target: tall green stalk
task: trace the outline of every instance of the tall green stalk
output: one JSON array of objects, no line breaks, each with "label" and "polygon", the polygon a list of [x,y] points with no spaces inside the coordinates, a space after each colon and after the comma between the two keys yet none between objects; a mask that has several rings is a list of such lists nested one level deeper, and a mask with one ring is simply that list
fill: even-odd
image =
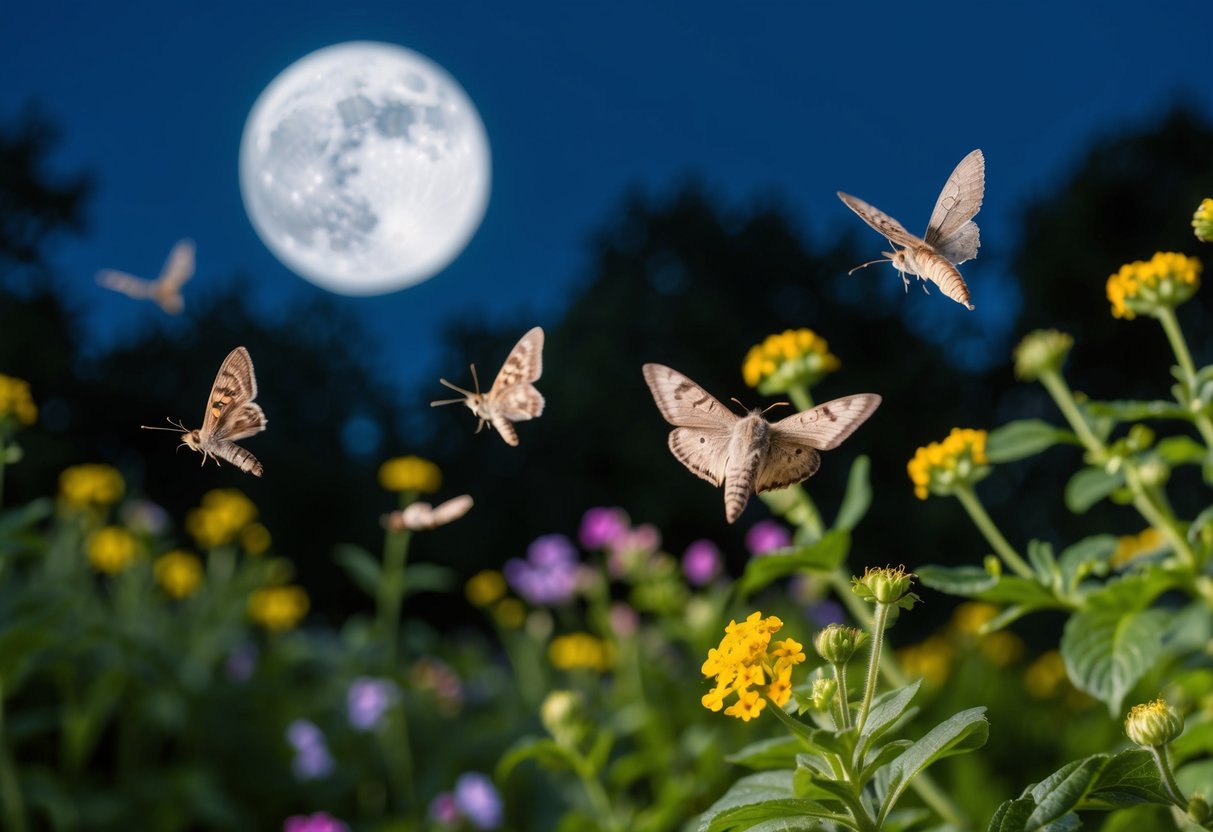
[{"label": "tall green stalk", "polygon": [[1019,576],[1031,580],[1034,574],[1026,562],[1005,538],[989,516],[970,484],[962,483],[955,486],[953,492],[983,535],[1004,563]]}]

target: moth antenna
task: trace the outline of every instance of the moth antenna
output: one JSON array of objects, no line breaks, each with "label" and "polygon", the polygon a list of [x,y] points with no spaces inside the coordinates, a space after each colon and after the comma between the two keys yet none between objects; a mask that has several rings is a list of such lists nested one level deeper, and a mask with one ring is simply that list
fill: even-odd
[{"label": "moth antenna", "polygon": [[470,364],[470,369],[473,376],[475,392],[478,397],[480,395],[478,379],[477,373],[474,364]]},{"label": "moth antenna", "polygon": [[[441,384],[460,393],[466,397],[472,395],[472,392],[453,384],[445,379],[440,379]],[[453,400],[457,402],[462,400]]]},{"label": "moth antenna", "polygon": [[146,426],[140,425],[141,429],[145,429],[171,431],[175,432],[179,431],[189,433],[190,431],[184,428],[183,424],[179,421],[174,423],[169,416],[165,418],[173,427],[169,428]]},{"label": "moth antenna", "polygon": [[462,403],[466,401],[466,397],[464,398],[460,398],[443,400],[433,401],[430,404],[431,407],[437,406],[441,406],[456,403]]},{"label": "moth antenna", "polygon": [[875,264],[885,262],[891,262],[890,258],[881,258],[881,259],[870,261],[855,267],[848,271],[846,275],[851,276],[854,272]]},{"label": "moth antenna", "polygon": [[777,402],[770,405],[762,411],[763,416],[767,412],[774,408],[781,406],[790,406],[790,402]]},{"label": "moth antenna", "polygon": [[748,410],[743,403],[736,398],[731,396],[731,401],[737,404],[740,409],[744,412]]}]

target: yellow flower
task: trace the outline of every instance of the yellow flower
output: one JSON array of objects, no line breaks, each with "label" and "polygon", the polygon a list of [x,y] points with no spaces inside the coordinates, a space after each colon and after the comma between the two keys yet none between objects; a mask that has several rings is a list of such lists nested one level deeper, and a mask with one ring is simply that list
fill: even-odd
[{"label": "yellow flower", "polygon": [[111,466],[96,464],[83,464],[69,467],[62,472],[59,479],[60,487],[60,497],[64,504],[74,509],[104,508],[118,501],[124,493],[124,483],[120,474]]},{"label": "yellow flower", "polygon": [[231,543],[237,535],[257,518],[257,507],[238,489],[215,489],[205,493],[200,506],[189,511],[186,518],[186,529],[202,549],[207,549]]},{"label": "yellow flower", "polygon": [[1120,569],[1139,558],[1157,553],[1164,549],[1169,543],[1160,531],[1153,527],[1148,527],[1138,534],[1118,537],[1117,547],[1110,559],[1110,564],[1113,568]]},{"label": "yellow flower", "polygon": [[739,699],[723,712],[727,715],[747,721],[757,716],[766,705],[757,689],[765,685],[767,698],[782,706],[791,697],[791,669],[806,659],[803,646],[793,639],[785,639],[771,644],[771,636],[782,627],[782,622],[775,616],[763,618],[761,612],[754,612],[742,623],[731,620],[718,647],[710,649],[701,669],[705,676],[715,677],[715,687],[701,698],[701,704],[710,711],[721,711],[726,698],[736,692]]},{"label": "yellow flower", "polygon": [[748,386],[758,388],[759,392],[766,395],[785,392],[794,387],[808,387],[817,383],[826,375],[837,370],[841,365],[839,359],[829,351],[827,342],[810,329],[802,328],[768,336],[763,342],[750,348],[743,364],[743,377]]},{"label": "yellow flower", "polygon": [[1108,278],[1106,287],[1107,297],[1111,304],[1113,317],[1131,319],[1138,314],[1156,314],[1161,308],[1172,308],[1189,299],[1199,287],[1202,265],[1198,259],[1173,252],[1157,252],[1150,261],[1137,261],[1122,266],[1120,270]]},{"label": "yellow flower", "polygon": [[1025,643],[1015,633],[1005,630],[1000,630],[982,637],[978,642],[978,649],[984,658],[991,664],[997,667],[1005,667],[1015,663],[1020,660],[1026,651]]},{"label": "yellow flower", "polygon": [[1205,198],[1201,203],[1194,215],[1191,223],[1197,238],[1205,242],[1213,242],[1213,199]]},{"label": "yellow flower", "polygon": [[486,607],[504,596],[506,589],[506,584],[501,572],[494,570],[482,570],[468,580],[465,587],[465,593],[468,600],[474,607]]},{"label": "yellow flower", "polygon": [[156,581],[171,598],[180,599],[193,594],[201,583],[202,575],[202,564],[196,556],[182,550],[174,550],[158,558],[154,564],[154,574]]},{"label": "yellow flower", "polygon": [[937,635],[933,635],[917,645],[906,646],[896,651],[898,662],[906,676],[910,678],[922,677],[928,684],[939,685],[947,680],[956,649],[945,639]]},{"label": "yellow flower", "polygon": [[0,424],[8,417],[12,417],[18,425],[29,426],[37,420],[38,410],[33,401],[28,383],[22,379],[0,374]]},{"label": "yellow flower", "polygon": [[114,575],[126,569],[134,561],[137,548],[134,536],[124,528],[116,526],[108,526],[99,529],[90,535],[86,543],[86,555],[93,568],[110,575]]},{"label": "yellow flower", "polygon": [[526,618],[526,611],[524,605],[516,598],[504,598],[494,606],[492,610],[494,618],[499,625],[507,629],[516,629],[522,626]]},{"label": "yellow flower", "polygon": [[988,472],[986,453],[987,432],[982,430],[954,428],[945,440],[920,447],[907,465],[907,472],[914,485],[915,493],[919,499],[926,499],[928,493],[950,494],[956,484],[976,482]]},{"label": "yellow flower", "polygon": [[240,545],[248,554],[254,556],[264,554],[269,548],[272,541],[271,535],[267,528],[261,523],[252,523],[239,532]]},{"label": "yellow flower", "polygon": [[550,643],[548,651],[549,659],[556,668],[563,670],[586,669],[604,672],[610,669],[614,661],[614,649],[612,645],[587,633],[578,632],[557,637]]},{"label": "yellow flower", "polygon": [[379,468],[379,482],[384,489],[393,492],[403,492],[410,491],[422,493],[433,493],[441,487],[442,481],[441,471],[434,463],[416,456],[407,456],[390,459]]},{"label": "yellow flower", "polygon": [[1052,650],[1043,654],[1028,666],[1025,672],[1024,681],[1025,687],[1030,696],[1041,700],[1055,698],[1069,685],[1063,658],[1058,650]]},{"label": "yellow flower", "polygon": [[1054,329],[1033,331],[1024,337],[1014,350],[1015,376],[1025,381],[1036,381],[1042,374],[1059,371],[1073,344],[1073,336]]},{"label": "yellow flower", "polygon": [[261,626],[272,632],[283,632],[294,628],[308,611],[310,601],[305,591],[297,586],[274,586],[256,590],[250,596],[248,606],[250,617]]},{"label": "yellow flower", "polygon": [[982,628],[997,616],[1000,609],[995,605],[983,602],[964,602],[958,606],[954,612],[949,626],[961,636],[977,636],[982,635]]}]

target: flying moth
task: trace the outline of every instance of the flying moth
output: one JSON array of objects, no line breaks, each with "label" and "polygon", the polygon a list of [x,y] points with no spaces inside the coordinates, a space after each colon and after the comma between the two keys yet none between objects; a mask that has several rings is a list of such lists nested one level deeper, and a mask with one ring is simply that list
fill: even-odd
[{"label": "flying moth", "polygon": [[134,299],[155,301],[165,313],[172,315],[180,314],[185,306],[180,289],[193,276],[195,268],[195,245],[191,240],[185,239],[175,244],[158,278],[154,280],[145,280],[121,271],[106,269],[97,273],[96,280],[101,286],[126,295]]},{"label": "flying moth", "polygon": [[408,530],[415,531],[432,530],[452,522],[464,516],[473,506],[472,496],[463,494],[435,506],[425,502],[413,502],[403,509],[383,516],[381,520],[385,528],[398,532]]}]

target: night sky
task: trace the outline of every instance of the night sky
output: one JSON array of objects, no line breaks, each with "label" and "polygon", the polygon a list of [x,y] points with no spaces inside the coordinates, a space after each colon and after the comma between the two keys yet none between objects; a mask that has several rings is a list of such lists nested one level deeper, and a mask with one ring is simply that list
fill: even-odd
[{"label": "night sky", "polygon": [[[416,50],[448,69],[476,103],[488,133],[493,159],[492,193],[485,221],[462,257],[426,283],[382,297],[341,299],[384,345],[377,364],[405,387],[433,372],[441,330],[457,319],[551,324],[588,273],[588,240],[634,186],[660,196],[694,176],[730,206],[777,200],[812,239],[853,232],[877,257],[884,243],[834,197],[839,188],[863,197],[921,234],[943,181],[965,152],[980,146],[988,159],[981,256],[963,269],[978,307],[968,326],[998,328],[1020,298],[1005,269],[1019,212],[1027,200],[1045,195],[1093,139],[1146,123],[1180,100],[1213,115],[1213,89],[1208,76],[1210,12],[1198,4],[1102,3],[1095,13],[1057,2],[924,4],[700,3],[661,8],[652,3],[330,2],[295,0],[289,3],[21,3],[6,8],[0,34],[0,119],[10,121],[30,102],[62,127],[63,142],[52,157],[55,171],[89,170],[98,177],[87,234],[58,248],[54,262],[70,279],[71,303],[87,310],[91,341],[98,349],[139,328],[170,325],[150,304],[135,304],[95,286],[92,275],[103,266],[155,277],[172,242],[188,235],[198,243],[198,275],[186,290],[187,301],[239,273],[252,276],[254,297],[266,314],[281,314],[293,301],[321,291],[280,265],[255,235],[241,201],[236,165],[243,123],[257,95],[283,68],[317,48],[349,40],[381,40]],[[900,283],[886,264],[854,279]],[[944,305],[914,289],[905,303]]]}]

